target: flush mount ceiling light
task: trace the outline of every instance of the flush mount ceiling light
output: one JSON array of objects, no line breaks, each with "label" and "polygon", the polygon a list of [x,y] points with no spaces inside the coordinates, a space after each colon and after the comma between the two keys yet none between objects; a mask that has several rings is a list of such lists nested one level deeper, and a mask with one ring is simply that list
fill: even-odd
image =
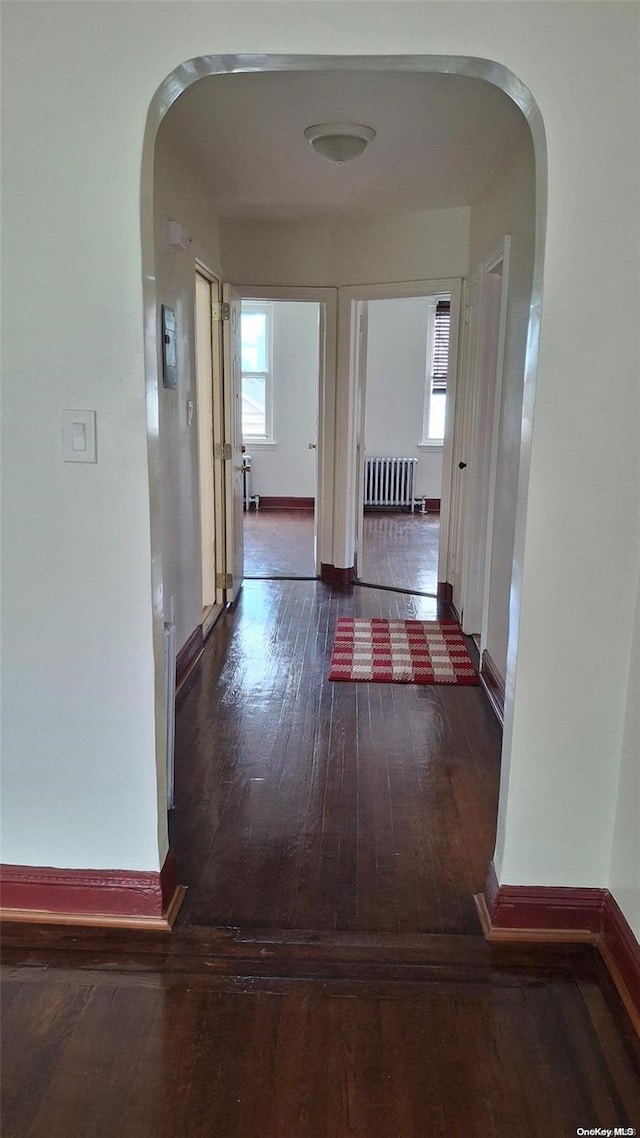
[{"label": "flush mount ceiling light", "polygon": [[350,123],[323,123],[310,126],[303,133],[315,151],[323,158],[337,165],[341,165],[363,153],[368,143],[375,137],[376,133],[372,127]]}]

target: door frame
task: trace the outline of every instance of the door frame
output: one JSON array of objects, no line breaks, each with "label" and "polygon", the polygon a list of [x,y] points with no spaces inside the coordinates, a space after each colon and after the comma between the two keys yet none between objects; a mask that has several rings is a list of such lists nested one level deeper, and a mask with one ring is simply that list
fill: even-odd
[{"label": "door frame", "polygon": [[316,488],[314,518],[314,562],[316,576],[320,576],[322,562],[331,562],[334,482],[334,413],[336,394],[336,357],[338,290],[332,287],[235,285],[236,289],[242,300],[306,301],[319,304],[319,358],[316,400],[317,431],[316,438]]},{"label": "door frame", "polygon": [[438,588],[439,594],[450,578],[452,516],[451,511],[454,426],[459,355],[462,277],[349,286],[338,289],[339,335],[338,351],[339,372],[348,374],[348,384],[344,384],[337,422],[346,423],[349,434],[349,447],[340,449],[347,454],[348,469],[342,470],[338,477],[338,485],[348,485],[351,490],[344,503],[345,517],[337,520],[345,526],[344,532],[354,535],[351,565],[362,564],[362,550],[356,549],[356,536],[362,529],[357,523],[362,507],[363,488],[359,478],[359,467],[363,466],[358,444],[366,409],[366,381],[361,391],[362,370],[358,352],[354,351],[355,338],[359,335],[359,305],[362,301],[428,297],[446,293],[451,297],[449,368],[447,383],[447,405],[442,456],[442,478],[438,568]]},{"label": "door frame", "polygon": [[[214,547],[214,574],[224,573],[225,559],[225,508],[224,465],[216,455],[216,448],[222,444],[224,437],[222,347],[220,321],[216,319],[215,306],[219,306],[222,286],[221,279],[196,258],[194,268],[194,279],[199,275],[210,284],[211,317],[212,423],[213,465]],[[225,591],[216,585],[214,602],[203,615],[203,636],[206,637],[223,609],[226,600]],[[196,416],[199,425],[201,411],[199,386],[196,378],[195,390]],[[197,353],[197,299],[194,288],[194,319]],[[202,543],[202,530],[200,526],[200,540]],[[199,456],[199,476],[200,480],[200,460]]]}]

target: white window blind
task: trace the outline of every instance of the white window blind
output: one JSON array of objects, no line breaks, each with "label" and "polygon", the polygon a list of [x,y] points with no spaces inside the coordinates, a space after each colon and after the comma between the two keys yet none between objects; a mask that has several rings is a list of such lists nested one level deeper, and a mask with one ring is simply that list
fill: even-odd
[{"label": "white window blind", "polygon": [[434,351],[433,358],[432,389],[433,393],[446,393],[447,386],[450,328],[450,301],[439,300],[437,304],[435,316]]}]

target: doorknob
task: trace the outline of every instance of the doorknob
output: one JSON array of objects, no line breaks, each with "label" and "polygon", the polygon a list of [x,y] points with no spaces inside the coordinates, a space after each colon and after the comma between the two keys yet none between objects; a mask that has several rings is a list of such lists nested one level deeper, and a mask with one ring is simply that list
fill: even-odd
[{"label": "doorknob", "polygon": [[467,467],[467,463],[461,460],[458,464],[459,469],[462,470],[466,468]]}]

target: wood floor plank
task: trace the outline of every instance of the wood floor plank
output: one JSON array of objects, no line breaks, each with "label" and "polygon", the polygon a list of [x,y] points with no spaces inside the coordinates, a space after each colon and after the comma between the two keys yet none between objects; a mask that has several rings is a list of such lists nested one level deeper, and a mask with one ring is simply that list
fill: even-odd
[{"label": "wood floor plank", "polygon": [[[10,985],[19,987],[20,999],[11,1001],[15,1016],[4,1028],[10,1061],[3,1072],[3,1136],[25,1138],[82,1134],[94,1138],[210,1138],[279,1138],[283,1135],[429,1138],[505,1138],[572,1133],[580,1126],[634,1126],[640,1107],[640,1052],[621,1028],[618,1013],[606,1000],[592,951],[527,951],[504,955],[505,965],[490,964],[486,958],[469,959],[466,973],[449,972],[418,982],[253,980],[240,976],[219,978],[227,987],[206,987],[197,973],[88,973],[69,967],[11,969]],[[82,950],[66,948],[70,960]]]},{"label": "wood floor plank", "polygon": [[19,984],[19,995],[3,1013],[2,1024],[2,1133],[5,1138],[22,1138],[29,1133],[41,1101],[46,1096],[59,1057],[91,997],[91,990],[82,986],[75,986],[64,983],[41,983],[32,988]]}]

